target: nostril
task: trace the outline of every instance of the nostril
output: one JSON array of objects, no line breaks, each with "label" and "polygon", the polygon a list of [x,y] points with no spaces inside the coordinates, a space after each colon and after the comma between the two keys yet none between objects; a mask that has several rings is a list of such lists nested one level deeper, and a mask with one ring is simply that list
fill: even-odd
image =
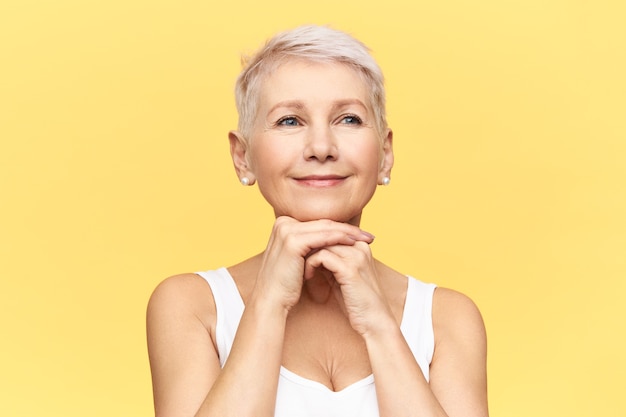
[{"label": "nostril", "polygon": [[337,153],[336,139],[329,127],[312,127],[307,132],[306,143],[304,151],[305,159],[310,160],[314,159],[322,162],[336,159]]},{"label": "nostril", "polygon": [[305,159],[310,160],[317,160],[323,162],[329,161],[333,161],[337,159],[336,155],[331,153],[321,154],[317,153],[319,154],[311,154],[305,157]]}]

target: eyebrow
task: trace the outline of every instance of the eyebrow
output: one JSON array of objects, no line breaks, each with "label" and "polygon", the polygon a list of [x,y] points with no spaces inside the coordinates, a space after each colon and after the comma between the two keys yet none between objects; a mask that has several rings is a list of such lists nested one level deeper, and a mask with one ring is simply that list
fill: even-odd
[{"label": "eyebrow", "polygon": [[277,103],[273,106],[269,110],[268,114],[273,112],[274,111],[279,108],[294,108],[298,110],[302,110],[305,106],[301,101],[297,100],[286,100]]},{"label": "eyebrow", "polygon": [[[273,106],[269,110],[268,114],[274,111],[279,108],[293,108],[297,110],[301,110],[306,107],[302,101],[298,100],[286,100],[277,103]],[[367,106],[360,100],[355,98],[353,99],[341,99],[336,101],[332,103],[332,108],[335,109],[343,107],[350,105],[357,105],[362,107],[367,110]]]}]

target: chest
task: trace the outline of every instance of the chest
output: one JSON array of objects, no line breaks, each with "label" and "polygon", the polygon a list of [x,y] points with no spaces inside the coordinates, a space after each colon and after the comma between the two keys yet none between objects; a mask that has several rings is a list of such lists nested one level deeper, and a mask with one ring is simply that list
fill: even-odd
[{"label": "chest", "polygon": [[361,336],[352,329],[348,320],[339,308],[324,306],[301,306],[290,313],[286,325],[282,362],[283,367],[289,371],[303,378],[321,383],[332,391],[339,391],[369,376],[372,372],[365,344]]}]

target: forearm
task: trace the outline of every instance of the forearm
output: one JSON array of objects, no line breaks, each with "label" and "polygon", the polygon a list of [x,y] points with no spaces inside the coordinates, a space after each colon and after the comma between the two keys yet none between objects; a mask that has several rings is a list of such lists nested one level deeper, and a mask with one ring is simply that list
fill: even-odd
[{"label": "forearm", "polygon": [[252,301],[246,306],[228,359],[195,417],[217,416],[222,417],[268,417],[273,416],[281,361],[286,315],[284,309],[271,307],[266,304]]},{"label": "forearm", "polygon": [[398,327],[391,325],[387,330],[376,335],[369,335],[365,337],[368,352],[376,385],[377,398],[381,417],[408,417],[412,416],[429,417],[448,417],[432,391],[402,334]]}]

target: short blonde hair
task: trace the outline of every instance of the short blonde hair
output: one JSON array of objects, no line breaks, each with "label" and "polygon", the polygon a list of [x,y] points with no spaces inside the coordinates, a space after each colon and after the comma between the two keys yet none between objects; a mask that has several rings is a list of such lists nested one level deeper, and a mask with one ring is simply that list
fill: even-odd
[{"label": "short blonde hair", "polygon": [[347,33],[324,26],[306,25],[276,35],[267,41],[265,45],[249,57],[242,57],[243,68],[236,81],[235,94],[236,104],[239,116],[238,129],[247,141],[248,140],[257,114],[257,105],[260,87],[265,77],[286,61],[299,59],[316,62],[341,63],[353,68],[365,81],[370,91],[370,99],[376,122],[376,126],[381,136],[387,127],[385,101],[384,77],[380,68],[364,44]]}]

